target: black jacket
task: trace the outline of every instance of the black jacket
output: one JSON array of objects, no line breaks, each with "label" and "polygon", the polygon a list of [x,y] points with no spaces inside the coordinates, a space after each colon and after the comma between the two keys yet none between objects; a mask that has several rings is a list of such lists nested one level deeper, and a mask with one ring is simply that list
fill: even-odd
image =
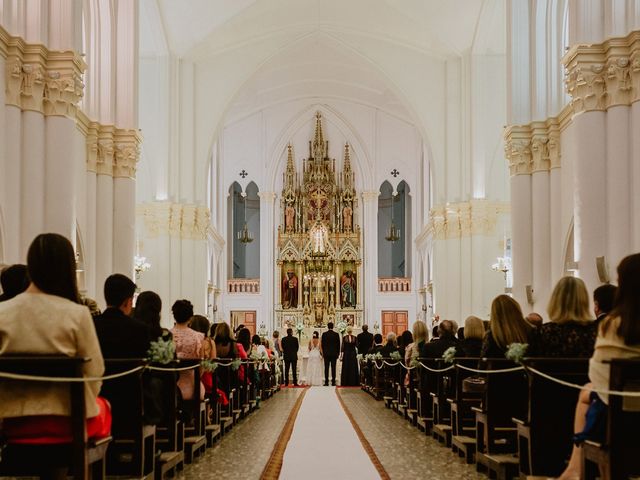
[{"label": "black jacket", "polygon": [[363,354],[367,354],[371,348],[373,344],[373,335],[369,332],[363,332],[357,335],[357,347],[358,353]]},{"label": "black jacket", "polygon": [[322,334],[321,341],[321,345],[322,351],[324,358],[330,359],[337,358],[340,353],[340,335],[336,332],[332,330],[328,330]]},{"label": "black jacket", "polygon": [[126,315],[118,308],[109,307],[100,315],[95,317],[94,321],[96,332],[104,358],[146,358],[150,345],[150,331],[147,325]]},{"label": "black jacket", "polygon": [[290,361],[292,360],[296,360],[298,356],[299,344],[298,338],[297,338],[292,335],[288,335],[281,339],[281,343],[283,354],[284,360]]},{"label": "black jacket", "polygon": [[444,353],[448,348],[453,347],[457,347],[458,343],[457,339],[452,336],[448,335],[446,336],[442,336],[435,340],[431,342],[427,342],[422,345],[420,349],[420,357],[427,358],[441,358]]}]

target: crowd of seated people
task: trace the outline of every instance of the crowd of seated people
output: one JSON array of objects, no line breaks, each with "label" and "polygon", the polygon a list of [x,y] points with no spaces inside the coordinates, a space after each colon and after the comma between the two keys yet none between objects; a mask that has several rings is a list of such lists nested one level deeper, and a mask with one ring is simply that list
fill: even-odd
[{"label": "crowd of seated people", "polygon": [[[134,301],[137,287],[131,279],[121,274],[109,275],[104,284],[104,297],[108,307],[101,313],[93,300],[81,297],[77,288],[75,252],[69,240],[59,234],[42,234],[35,238],[28,251],[27,265],[12,265],[0,271],[0,354],[57,355],[84,357],[90,359],[83,367],[84,377],[102,377],[105,372],[105,359],[147,359],[151,344],[160,340],[175,343],[176,359],[247,358],[248,349],[271,356],[271,350],[258,335],[252,339],[247,328],[240,329],[238,335],[247,348],[235,341],[228,324],[222,323],[212,326],[206,317],[194,314],[192,304],[187,300],[178,300],[171,306],[175,325],[170,331],[161,325],[162,300],[154,291],[141,292]],[[71,441],[70,409],[67,384],[52,386],[33,382],[8,384],[6,380],[0,380],[0,435],[14,443],[67,443]],[[85,383],[87,430],[89,438],[107,437],[110,433],[112,421],[111,412],[113,389],[105,382],[94,381]],[[168,402],[163,401],[168,377],[152,371],[145,371],[142,380],[144,400],[144,423],[157,424],[162,421]],[[177,383],[181,401],[193,398],[194,380],[192,372],[180,372]],[[202,395],[211,392],[211,378],[201,389]],[[203,371],[203,379],[212,374]],[[109,396],[111,403],[100,395]],[[220,368],[220,374],[230,369]]]}]

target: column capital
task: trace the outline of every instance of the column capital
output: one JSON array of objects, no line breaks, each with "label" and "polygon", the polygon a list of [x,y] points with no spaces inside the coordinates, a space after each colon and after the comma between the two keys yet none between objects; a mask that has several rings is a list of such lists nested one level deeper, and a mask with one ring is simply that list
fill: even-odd
[{"label": "column capital", "polygon": [[258,192],[258,197],[260,197],[260,201],[263,202],[273,202],[276,198],[278,194],[275,192]]},{"label": "column capital", "polygon": [[378,199],[379,193],[379,191],[375,190],[370,190],[368,191],[362,191],[361,196],[362,194],[363,201],[364,203],[368,203],[373,202],[373,201]]}]

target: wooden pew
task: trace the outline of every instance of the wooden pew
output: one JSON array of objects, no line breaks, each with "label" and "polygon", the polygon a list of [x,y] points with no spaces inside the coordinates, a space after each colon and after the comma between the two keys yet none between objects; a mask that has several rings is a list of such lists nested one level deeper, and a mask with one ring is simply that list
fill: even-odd
[{"label": "wooden pew", "polygon": [[222,363],[215,371],[218,386],[224,391],[228,399],[228,404],[222,408],[220,420],[221,428],[221,434],[224,436],[233,426],[236,420],[234,410],[237,411],[236,407],[238,390],[237,391],[238,377],[238,372],[229,365],[225,365],[232,361],[232,359],[219,359]]},{"label": "wooden pew", "polygon": [[[594,479],[602,474],[603,480],[617,480],[640,476],[640,443],[638,435],[640,431],[640,397],[624,397],[616,395],[610,395],[608,401],[606,435],[604,442],[599,442],[590,440],[586,441],[582,449],[583,461],[583,479]],[[640,358],[633,359],[618,359],[610,361],[610,379],[609,390],[616,391],[640,391]]]},{"label": "wooden pew", "polygon": [[221,406],[218,397],[217,388],[218,390],[218,378],[214,371],[212,373],[212,388],[211,393],[207,395],[207,423],[205,427],[205,434],[207,445],[207,447],[211,447],[218,440],[219,440],[222,434],[221,416]]},{"label": "wooden pew", "polygon": [[[532,475],[550,477],[558,477],[564,469],[566,461],[571,454],[575,406],[578,398],[579,390],[561,385],[528,371],[528,410],[523,418],[514,418],[517,427],[519,468],[521,476]],[[580,385],[588,383],[588,358],[528,358],[523,360],[523,364],[561,380]]]},{"label": "wooden pew", "polygon": [[476,446],[475,413],[471,407],[479,407],[481,400],[481,394],[474,392],[466,392],[464,386],[464,380],[474,374],[460,366],[474,368],[478,366],[479,358],[472,358],[460,357],[455,359],[456,373],[452,396],[446,400],[450,403],[451,413],[451,449],[460,456],[465,458],[467,463],[473,463],[475,456]]},{"label": "wooden pew", "polygon": [[194,390],[192,399],[184,401],[183,409],[185,425],[184,447],[185,457],[185,463],[189,464],[193,462],[194,458],[204,453],[206,446],[205,425],[206,427],[206,403],[201,400],[201,368],[199,359],[184,359],[180,361],[181,367],[186,367],[193,366],[194,368],[186,373],[194,376]]},{"label": "wooden pew", "polygon": [[[155,425],[147,425],[144,421],[144,393],[143,376],[145,372],[141,370],[133,374],[104,382],[102,386],[101,395],[110,401],[113,416],[112,431],[113,440],[108,450],[107,455],[106,474],[111,475],[128,476],[150,480],[154,478],[155,456],[155,441],[156,429]],[[143,359],[105,359],[105,374],[110,375],[146,366],[147,362]]]},{"label": "wooden pew", "polygon": [[[449,399],[453,394],[455,387],[455,376],[456,372],[455,368],[448,371],[433,373],[433,388],[430,392],[433,404],[433,419],[432,436],[447,447],[451,446],[452,431],[451,420],[451,411]],[[452,365],[445,362],[443,358],[435,359],[436,369],[443,370]]]},{"label": "wooden pew", "polygon": [[433,396],[430,394],[435,391],[435,385],[437,381],[435,373],[422,366],[423,365],[431,369],[438,369],[438,365],[436,359],[424,358],[419,358],[418,361],[422,364],[416,370],[417,380],[416,400],[418,412],[417,417],[417,424],[420,429],[424,431],[426,435],[430,435],[434,421],[433,410]]},{"label": "wooden pew", "polygon": [[[155,371],[156,375],[164,380],[163,385],[166,390],[166,416],[156,429],[156,444],[161,452],[156,458],[155,474],[156,480],[161,480],[167,476],[175,474],[184,469],[184,425],[180,417],[178,401],[177,373],[173,371]],[[182,366],[177,360],[168,364],[155,364],[151,366],[162,368],[177,368]]]},{"label": "wooden pew", "polygon": [[[482,398],[481,406],[472,408],[476,413],[476,470],[481,471],[487,471],[490,475],[494,473],[499,480],[511,478],[517,474],[519,467],[519,462],[517,457],[516,430],[512,418],[521,418],[525,415],[528,399],[528,377],[524,371],[521,370],[509,373],[483,374],[486,384],[486,388]],[[479,368],[489,370],[498,370],[519,367],[515,363],[505,359],[483,359]]]},{"label": "wooden pew", "polygon": [[[71,444],[41,445],[32,445],[9,443],[3,446],[0,464],[0,475],[21,476],[46,475],[57,469],[68,468],[75,479],[89,479],[89,472],[94,480],[104,479],[105,475],[105,456],[111,437],[100,439],[88,439],[86,431],[85,383],[71,381],[68,385],[70,395],[71,411],[70,421],[73,440]],[[6,356],[0,356],[0,371],[9,373],[50,377],[83,377],[82,367],[89,359],[85,358],[58,356]],[[2,380],[1,388],[15,388],[19,381]]]}]

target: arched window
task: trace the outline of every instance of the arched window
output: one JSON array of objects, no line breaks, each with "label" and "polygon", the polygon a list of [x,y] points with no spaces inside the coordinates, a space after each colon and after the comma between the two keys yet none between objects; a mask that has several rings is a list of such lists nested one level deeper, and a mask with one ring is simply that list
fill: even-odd
[{"label": "arched window", "polygon": [[231,278],[247,278],[256,279],[260,277],[260,204],[257,185],[253,182],[249,183],[244,193],[238,183],[234,182],[230,189],[229,244],[232,250],[229,256],[231,263],[229,271]]},{"label": "arched window", "polygon": [[381,186],[378,201],[378,277],[383,278],[402,278],[409,277],[408,259],[409,255],[407,249],[410,232],[409,188],[405,181],[400,182],[395,192],[389,182],[385,181]]}]

